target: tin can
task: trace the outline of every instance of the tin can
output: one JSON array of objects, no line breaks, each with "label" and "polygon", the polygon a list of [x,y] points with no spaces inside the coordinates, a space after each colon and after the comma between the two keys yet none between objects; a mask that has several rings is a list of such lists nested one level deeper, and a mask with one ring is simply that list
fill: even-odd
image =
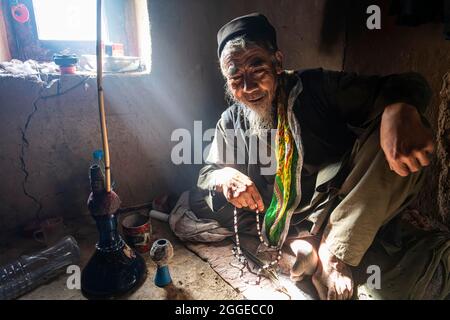
[{"label": "tin can", "polygon": [[124,217],[121,223],[124,237],[127,244],[131,246],[138,252],[142,254],[146,253],[150,250],[151,246],[150,242],[152,233],[151,222],[149,215],[138,212],[134,212],[129,214]]}]

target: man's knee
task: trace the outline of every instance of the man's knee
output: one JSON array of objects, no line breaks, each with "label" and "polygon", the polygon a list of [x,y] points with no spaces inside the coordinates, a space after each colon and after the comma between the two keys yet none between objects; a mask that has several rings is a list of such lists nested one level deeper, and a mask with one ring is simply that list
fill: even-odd
[{"label": "man's knee", "polygon": [[210,219],[218,221],[222,227],[228,228],[233,226],[233,213],[232,209],[230,205],[226,205],[220,209],[216,212],[213,211],[207,203],[205,193],[199,189],[195,188],[189,191],[189,204],[191,211],[195,214],[197,218],[202,219]]},{"label": "man's knee", "polygon": [[[328,223],[324,233],[324,237],[334,255],[350,265],[357,265],[371,243],[379,229],[409,205],[416,197],[423,185],[428,171],[424,169],[405,177],[400,176],[390,169],[379,145],[375,144],[378,140],[373,135],[359,150],[349,174],[345,180],[339,193],[339,202],[330,215]],[[367,154],[360,154],[366,150]]]}]

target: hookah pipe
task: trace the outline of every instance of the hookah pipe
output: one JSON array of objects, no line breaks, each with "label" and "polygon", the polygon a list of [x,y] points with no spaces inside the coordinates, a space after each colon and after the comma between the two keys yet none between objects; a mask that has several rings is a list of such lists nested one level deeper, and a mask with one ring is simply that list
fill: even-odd
[{"label": "hookah pipe", "polygon": [[119,196],[111,189],[110,161],[102,82],[103,65],[101,40],[102,32],[101,14],[102,0],[97,0],[97,79],[98,101],[103,148],[105,156],[105,177],[100,166],[95,164],[90,167],[90,174],[91,192],[88,199],[88,208],[95,221],[99,234],[99,240],[95,246],[96,250],[83,270],[81,277],[81,286],[82,292],[86,297],[103,298],[118,296],[130,292],[138,287],[146,279],[147,271],[143,258],[127,245],[118,232],[117,227],[117,218],[121,202]]},{"label": "hookah pipe", "polygon": [[109,147],[108,140],[108,136],[106,124],[106,120],[104,102],[103,79],[103,52],[101,43],[102,41],[102,18],[101,20],[102,12],[102,0],[97,0],[97,41],[96,45],[97,65],[97,81],[98,101],[100,120],[102,140],[103,149],[105,158],[105,172],[106,192],[111,193],[111,184],[110,161]]},{"label": "hookah pipe", "polygon": [[97,187],[100,182],[100,176],[94,177],[94,186],[92,186],[93,180],[91,175],[91,184],[92,192],[88,200],[88,206],[91,212],[97,215],[106,215],[118,212],[121,202],[119,196],[112,190],[111,183],[110,152],[109,151],[108,135],[106,121],[104,101],[103,78],[103,52],[101,43],[102,41],[102,21],[101,17],[102,9],[102,0],[97,0],[97,41],[96,45],[97,69],[97,93],[101,129],[102,145],[104,152],[105,166],[104,170],[105,174],[104,178],[104,193],[94,191],[93,187]]},{"label": "hookah pipe", "polygon": [[[110,212],[116,212],[116,215],[142,209],[149,209],[152,205],[151,203],[147,203],[135,206],[124,208],[120,208],[120,200],[117,194],[112,190],[111,183],[111,175],[110,158],[106,120],[104,102],[103,77],[103,62],[102,35],[101,10],[102,2],[101,0],[97,0],[97,38],[96,49],[97,61],[96,59],[97,67],[97,81],[98,101],[100,121],[101,128],[102,142],[104,153],[105,166],[104,170],[105,174],[105,188],[108,195],[105,205],[107,207],[109,205],[116,210]],[[117,208],[114,207],[117,205]]]},{"label": "hookah pipe", "polygon": [[154,242],[150,251],[150,256],[153,261],[157,264],[157,269],[154,280],[156,286],[160,287],[164,287],[170,284],[172,281],[169,270],[168,265],[169,262],[173,256],[173,247],[170,241],[166,239],[159,239]]}]

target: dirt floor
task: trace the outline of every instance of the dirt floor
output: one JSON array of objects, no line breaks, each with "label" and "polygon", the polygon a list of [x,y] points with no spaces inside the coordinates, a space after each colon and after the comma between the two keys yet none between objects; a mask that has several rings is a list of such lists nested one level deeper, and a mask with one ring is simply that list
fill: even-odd
[{"label": "dirt floor", "polygon": [[[148,274],[146,280],[143,285],[125,299],[146,300],[176,300],[180,299],[193,300],[205,300],[209,299],[222,300],[242,299],[243,297],[229,285],[211,268],[209,264],[190,251],[172,235],[167,225],[158,221],[152,221],[153,232],[152,241],[161,238],[169,239],[174,247],[174,256],[170,264],[170,271],[174,283],[164,289],[155,286],[154,281],[156,266],[150,259],[148,254],[143,255],[147,264]],[[51,281],[22,296],[18,299],[63,300],[75,299],[76,300],[85,299],[80,290],[67,288],[68,274],[63,273]],[[83,268],[92,254],[97,240],[97,231],[93,223],[88,219],[65,222],[67,233],[71,235],[77,240],[81,253],[80,267]],[[32,239],[19,238],[10,239],[7,243],[3,242],[0,248],[0,266],[11,261],[23,254],[29,254],[46,248]]]},{"label": "dirt floor", "polygon": [[[174,256],[170,264],[170,271],[174,283],[163,289],[155,286],[154,281],[156,266],[147,254],[143,255],[147,265],[148,274],[144,283],[132,294],[121,299],[146,300],[245,300],[244,293],[248,299],[249,294],[241,290],[237,291],[227,282],[212,269],[210,264],[206,262],[208,250],[196,248],[197,255],[191,251],[181,242],[174,237],[167,224],[153,219],[152,224],[152,242],[161,238],[165,238],[171,241],[174,247]],[[31,300],[86,300],[79,289],[68,289],[67,282],[71,274],[67,274],[66,270],[62,270],[59,276],[18,298],[20,299]],[[76,220],[65,221],[66,234],[72,236],[77,240],[81,254],[80,268],[83,268],[95,250],[95,245],[98,235],[93,219],[88,216],[84,216]],[[37,242],[32,238],[28,238],[16,236],[0,241],[0,267],[22,255],[29,255],[45,249],[45,246]],[[413,210],[403,215],[403,220],[422,230],[444,230],[442,225],[435,225]],[[430,285],[428,298],[434,299],[433,292],[442,287],[442,278],[438,273]],[[234,287],[239,288],[236,282]],[[210,261],[214,266],[214,261]]]}]

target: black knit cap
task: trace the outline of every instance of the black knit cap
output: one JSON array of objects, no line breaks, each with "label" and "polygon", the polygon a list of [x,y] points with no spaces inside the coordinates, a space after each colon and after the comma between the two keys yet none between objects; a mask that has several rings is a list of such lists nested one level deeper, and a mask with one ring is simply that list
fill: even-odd
[{"label": "black knit cap", "polygon": [[247,15],[235,18],[226,24],[219,30],[217,35],[218,49],[218,57],[220,58],[222,52],[227,42],[239,36],[245,36],[247,39],[255,41],[269,41],[277,50],[276,31],[265,16],[259,13],[252,13]]}]

